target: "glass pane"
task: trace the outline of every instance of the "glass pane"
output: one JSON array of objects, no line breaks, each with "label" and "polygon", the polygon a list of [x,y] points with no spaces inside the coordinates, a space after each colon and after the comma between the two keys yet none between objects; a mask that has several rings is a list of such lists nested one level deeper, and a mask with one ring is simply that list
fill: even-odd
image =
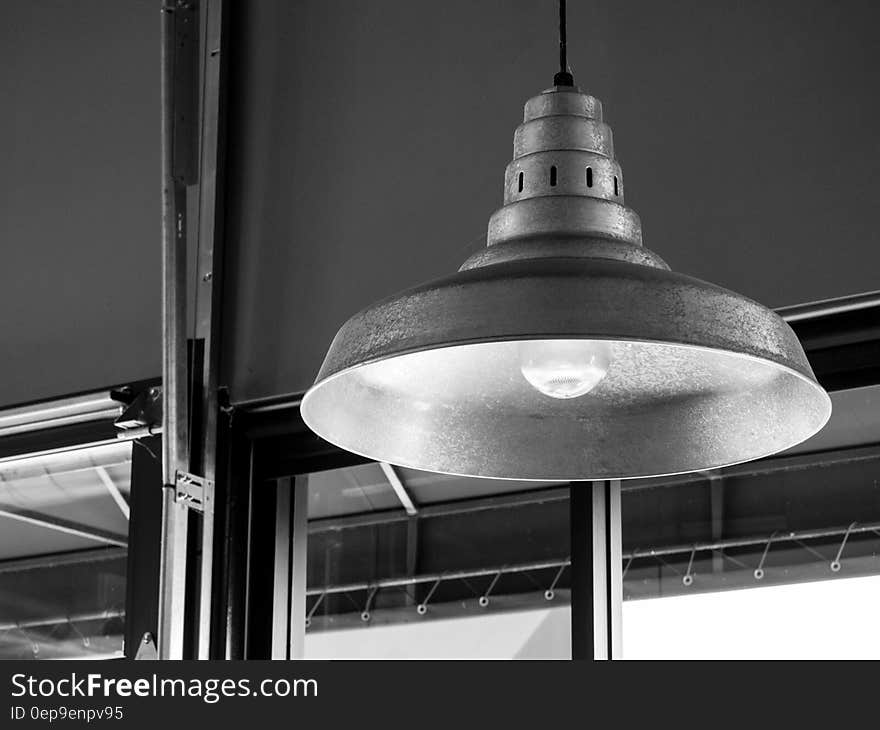
[{"label": "glass pane", "polygon": [[821,657],[856,658],[880,656],[880,633],[866,608],[880,596],[880,460],[880,388],[870,387],[833,393],[834,413],[826,431],[781,457],[688,477],[627,484],[623,493],[624,581],[624,655],[642,658],[776,658]]},{"label": "glass pane", "polygon": [[43,455],[17,458],[0,462],[0,650],[0,659],[100,658],[122,656],[131,457],[131,443],[122,442]]},{"label": "glass pane", "polygon": [[549,484],[505,482],[446,476],[396,468],[391,472],[419,511],[409,516],[386,475],[377,463],[309,475],[308,612],[306,658],[516,658],[549,658],[569,655],[568,622],[557,618],[568,600],[568,517],[567,488]]},{"label": "glass pane", "polygon": [[629,602],[624,605],[624,657],[628,659],[660,659],[673,657],[683,659],[874,659],[880,656],[880,627],[876,619],[876,608],[880,599],[880,576],[858,578],[689,595],[668,598]]}]

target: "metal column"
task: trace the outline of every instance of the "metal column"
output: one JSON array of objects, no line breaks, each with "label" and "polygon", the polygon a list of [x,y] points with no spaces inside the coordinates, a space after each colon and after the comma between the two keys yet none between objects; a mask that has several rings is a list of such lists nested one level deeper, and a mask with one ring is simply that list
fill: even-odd
[{"label": "metal column", "polygon": [[571,566],[571,613],[572,659],[616,659],[622,656],[622,551],[621,528],[621,493],[619,480],[573,484],[570,488]]},{"label": "metal column", "polygon": [[275,549],[272,640],[271,659],[302,659],[305,655],[306,600],[307,588],[308,477],[304,475],[291,478],[279,479],[277,483]]},{"label": "metal column", "polygon": [[[214,555],[214,491],[217,456],[217,372],[222,250],[223,86],[226,54],[223,34],[226,0],[166,0],[162,5],[163,330],[163,480],[165,488],[162,523],[159,628],[159,658],[180,659],[185,655],[205,659],[210,658]],[[191,507],[202,515],[194,524],[202,548],[187,559],[187,533]],[[186,610],[187,572],[198,576],[195,605]],[[192,279],[188,278],[187,264],[195,261]],[[189,647],[187,627],[192,627],[192,651]],[[188,222],[187,210],[197,212]]]},{"label": "metal column", "polygon": [[187,508],[175,499],[177,473],[188,469],[188,433],[186,331],[187,197],[187,185],[193,181],[194,172],[187,152],[194,144],[189,123],[183,123],[193,115],[189,90],[195,53],[195,13],[181,5],[170,4],[162,7],[162,141],[163,359],[163,437],[162,441],[163,499],[160,555],[158,655],[163,659],[183,659],[184,608],[186,565]]},{"label": "metal column", "polygon": [[225,0],[201,0],[201,69],[199,182],[198,197],[199,208],[195,284],[194,338],[201,348],[200,368],[193,373],[194,387],[200,398],[200,429],[193,437],[193,448],[199,455],[193,464],[205,480],[201,536],[201,554],[196,641],[196,658],[211,659],[212,610],[214,591],[214,574],[215,482],[217,478],[219,341],[221,326],[223,263],[223,176],[225,140],[224,114],[224,87],[227,52],[224,34],[228,14]]}]

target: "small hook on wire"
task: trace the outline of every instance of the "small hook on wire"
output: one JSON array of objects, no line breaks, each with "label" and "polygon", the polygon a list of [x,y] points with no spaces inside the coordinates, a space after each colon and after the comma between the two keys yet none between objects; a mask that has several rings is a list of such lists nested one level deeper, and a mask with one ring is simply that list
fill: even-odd
[{"label": "small hook on wire", "polygon": [[499,580],[502,574],[503,570],[498,570],[495,575],[483,594],[483,595],[479,597],[478,602],[480,606],[486,608],[489,604],[489,596]]},{"label": "small hook on wire", "polygon": [[853,522],[848,527],[843,537],[842,541],[835,558],[830,565],[831,572],[839,572],[841,568],[841,557],[850,534],[852,530],[856,527],[857,523]]},{"label": "small hook on wire", "polygon": [[630,556],[624,566],[621,577],[621,580],[625,579],[629,569],[638,552],[637,548]]},{"label": "small hook on wire", "polygon": [[697,549],[695,545],[690,553],[690,557],[686,573],[682,578],[682,582],[684,586],[689,586],[693,585],[694,575],[692,571],[695,555]]},{"label": "small hook on wire", "polygon": [[417,613],[420,615],[425,615],[428,609],[428,605],[431,598],[443,579],[441,576],[434,583],[422,603],[417,605]]},{"label": "small hook on wire", "polygon": [[544,593],[545,600],[550,601],[554,600],[555,596],[555,589],[563,573],[570,563],[570,558],[568,558],[564,564],[560,566],[549,588]]},{"label": "small hook on wire", "polygon": [[379,589],[379,586],[375,586],[369,591],[364,608],[361,614],[361,620],[368,623],[371,619],[371,614],[370,610],[374,598]]},{"label": "small hook on wire", "polygon": [[765,562],[771,545],[778,531],[774,531],[768,539],[765,545],[762,556],[758,565],[754,572],[754,576],[756,580],[763,580],[765,573],[763,567]]},{"label": "small hook on wire", "polygon": [[17,623],[16,627],[17,629],[31,645],[31,651],[34,660],[37,660],[40,652],[40,645],[30,634],[24,627]]},{"label": "small hook on wire", "polygon": [[322,592],[312,606],[307,615],[305,621],[305,627],[308,628],[311,626],[312,618],[316,611],[323,601],[326,595],[326,592]]},{"label": "small hook on wire", "polygon": [[80,639],[83,645],[83,647],[88,649],[90,646],[90,638],[84,635],[68,616],[67,623],[71,628],[77,635]]}]

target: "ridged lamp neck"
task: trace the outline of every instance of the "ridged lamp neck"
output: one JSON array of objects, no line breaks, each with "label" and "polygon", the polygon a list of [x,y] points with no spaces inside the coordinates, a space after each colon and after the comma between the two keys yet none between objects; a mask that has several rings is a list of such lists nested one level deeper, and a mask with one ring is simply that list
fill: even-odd
[{"label": "ridged lamp neck", "polygon": [[555,86],[531,98],[525,103],[523,121],[514,132],[513,158],[506,168],[504,182],[504,205],[491,216],[488,227],[487,243],[489,250],[470,258],[462,268],[467,269],[499,262],[509,258],[584,257],[614,258],[668,269],[658,256],[642,248],[641,222],[635,211],[625,206],[622,168],[615,159],[612,129],[604,122],[602,102],[572,86]]}]

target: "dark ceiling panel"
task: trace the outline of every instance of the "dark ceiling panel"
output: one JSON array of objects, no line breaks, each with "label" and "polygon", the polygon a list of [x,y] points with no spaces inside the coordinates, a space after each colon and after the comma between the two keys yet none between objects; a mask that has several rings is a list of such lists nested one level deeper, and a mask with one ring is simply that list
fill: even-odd
[{"label": "dark ceiling panel", "polygon": [[160,310],[159,5],[152,0],[44,0],[4,3],[0,34],[0,137],[4,141],[0,171],[0,339],[3,349],[0,405],[51,397],[156,375],[161,369]]},{"label": "dark ceiling panel", "polygon": [[[502,176],[525,99],[549,85],[555,68],[555,1],[350,2],[319,0],[292,2],[245,3],[235,24],[231,124],[229,230],[232,252],[226,375],[236,402],[307,388],[337,327],[360,307],[410,285],[451,272],[482,243],[488,215],[501,204]],[[772,307],[877,288],[876,260],[875,201],[880,193],[880,142],[874,127],[880,111],[880,64],[876,38],[880,4],[865,2],[673,2],[592,0],[569,7],[570,56],[578,83],[604,101],[627,179],[628,201],[642,216],[647,244],[678,270],[736,289]]]}]

